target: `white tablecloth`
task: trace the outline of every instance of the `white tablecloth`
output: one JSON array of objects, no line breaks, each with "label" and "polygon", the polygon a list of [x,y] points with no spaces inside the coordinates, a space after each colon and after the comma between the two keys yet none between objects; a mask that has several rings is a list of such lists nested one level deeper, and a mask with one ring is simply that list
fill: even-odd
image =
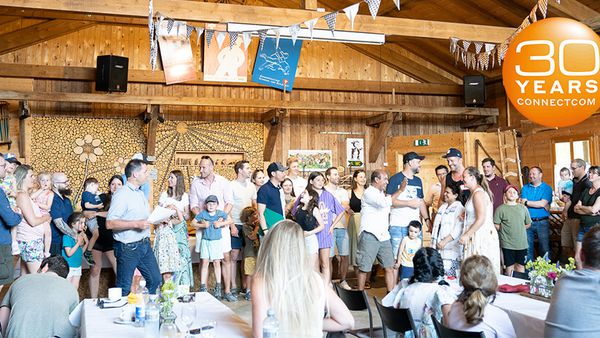
[{"label": "white tablecloth", "polygon": [[[113,321],[118,318],[121,312],[121,308],[105,309],[101,309],[96,306],[96,299],[86,299],[84,301],[81,316],[81,337],[86,338],[103,338],[110,337],[135,338],[144,336],[144,329],[141,327],[135,327],[131,325],[125,325],[115,324]],[[252,331],[250,326],[230,309],[208,293],[203,292],[201,293],[196,293],[197,317],[191,328],[197,328],[204,320],[215,320],[217,323],[217,332],[216,337],[252,337]],[[180,318],[181,308],[178,303],[174,309],[175,314]],[[182,338],[185,333],[181,333]]]}]

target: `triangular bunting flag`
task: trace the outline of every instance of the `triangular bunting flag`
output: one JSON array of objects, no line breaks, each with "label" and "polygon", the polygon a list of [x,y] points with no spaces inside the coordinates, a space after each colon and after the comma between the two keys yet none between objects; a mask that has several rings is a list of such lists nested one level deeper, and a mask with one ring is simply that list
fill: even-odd
[{"label": "triangular bunting flag", "polygon": [[277,50],[279,47],[280,36],[281,32],[280,29],[276,29],[275,31],[276,35],[276,40],[275,49]]},{"label": "triangular bunting flag", "polygon": [[394,0],[394,2],[398,10],[400,10],[400,0]]},{"label": "triangular bunting flag", "polygon": [[180,27],[183,23],[179,21],[176,22],[176,27],[177,37],[179,37]]},{"label": "triangular bunting flag", "polygon": [[381,3],[381,0],[365,0],[365,1],[367,4],[370,12],[374,20],[375,20],[378,13],[379,8]]},{"label": "triangular bunting flag", "polygon": [[296,24],[289,27],[288,27],[292,40],[294,46],[297,39],[298,33],[299,32],[301,28],[299,24]]},{"label": "triangular bunting flag", "polygon": [[537,11],[538,7],[536,4],[531,11],[529,17],[532,23],[538,22],[537,21]]},{"label": "triangular bunting flag", "polygon": [[188,39],[189,40],[192,33],[194,29],[194,27],[189,25],[187,25],[186,28],[186,39]]},{"label": "triangular bunting flag", "polygon": [[459,39],[455,37],[451,37],[450,40],[450,52],[453,53],[456,51],[457,45]]},{"label": "triangular bunting flag", "polygon": [[233,47],[236,43],[238,36],[238,32],[229,32],[230,42],[230,49],[234,48]]},{"label": "triangular bunting flag", "polygon": [[221,31],[217,31],[216,38],[218,45],[219,49],[221,49],[223,43],[226,37],[226,33]]},{"label": "triangular bunting flag", "polygon": [[200,38],[204,31],[204,29],[199,27],[195,27],[196,32],[197,36],[196,44],[199,45]]},{"label": "triangular bunting flag", "polygon": [[485,43],[485,51],[489,53],[490,52],[496,47],[496,44],[490,43]]},{"label": "triangular bunting flag", "polygon": [[343,9],[343,10],[348,18],[351,22],[351,29],[354,30],[354,24],[355,18],[358,12],[360,3],[356,3],[356,4],[350,6]]},{"label": "triangular bunting flag", "polygon": [[243,32],[242,35],[244,46],[246,50],[247,50],[251,42],[251,33],[249,32]]},{"label": "triangular bunting flag", "polygon": [[170,32],[172,29],[174,25],[174,20],[169,18],[167,22],[167,33],[171,33]]},{"label": "triangular bunting flag", "polygon": [[312,41],[313,35],[313,31],[314,27],[316,24],[318,20],[318,18],[314,18],[314,19],[309,20],[303,23],[307,26],[308,30],[309,29],[311,39]]},{"label": "triangular bunting flag", "polygon": [[466,52],[471,44],[471,42],[466,40],[463,40],[463,47]]},{"label": "triangular bunting flag", "polygon": [[259,37],[259,41],[260,49],[262,50],[264,46],[264,42],[266,38],[268,29],[267,31],[266,29],[264,30],[259,30],[258,33]]},{"label": "triangular bunting flag", "polygon": [[483,42],[474,42],[475,47],[475,51],[478,55],[480,53],[483,46]]},{"label": "triangular bunting flag", "polygon": [[519,32],[526,28],[530,25],[529,17],[526,17],[523,21],[521,25],[518,27],[518,31],[516,32]]},{"label": "triangular bunting flag", "polygon": [[209,30],[208,28],[205,32],[205,36],[207,45],[209,48],[212,41],[214,33],[214,30]]},{"label": "triangular bunting flag", "polygon": [[539,0],[537,5],[544,19],[545,18],[547,14],[548,0]]},{"label": "triangular bunting flag", "polygon": [[154,28],[153,11],[153,1],[151,0],[149,0],[149,6],[148,19],[148,23],[150,43],[152,43],[153,36],[154,32]]},{"label": "triangular bunting flag", "polygon": [[329,28],[329,29],[332,33],[332,35],[334,35],[336,20],[338,12],[333,12],[324,16],[324,18]]}]

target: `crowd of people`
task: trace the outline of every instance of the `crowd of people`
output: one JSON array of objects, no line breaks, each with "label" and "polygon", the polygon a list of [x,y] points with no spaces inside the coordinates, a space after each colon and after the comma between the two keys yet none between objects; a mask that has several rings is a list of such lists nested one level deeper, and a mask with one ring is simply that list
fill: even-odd
[{"label": "crowd of people", "polygon": [[[438,180],[426,193],[419,175],[424,157],[411,151],[403,155],[403,170],[389,177],[384,169],[375,169],[368,175],[363,169],[353,171],[350,189],[344,189],[336,167],[302,177],[298,159],[289,157],[285,165],[274,161],[264,170],[253,170],[247,160],[238,161],[234,167],[236,178],[231,181],[214,172],[214,161],[206,155],[199,162],[200,176],[193,179],[187,192],[187,179],[179,169],[169,172],[166,191],[160,193],[157,205],[172,210],[171,218],[156,225],[147,221],[151,212],[149,170],[155,158],[137,152],[126,165],[124,174],[110,177],[105,194],[96,178],[86,178],[79,212],[73,209],[69,178],[64,172],[36,173],[29,165],[21,164],[11,153],[0,158],[0,285],[12,283],[15,265],[20,261],[21,278],[12,285],[0,308],[0,325],[15,337],[26,332],[17,308],[25,305],[17,290],[44,283],[44,278],[27,277],[49,269],[72,285],[77,295],[83,259],[90,264],[89,290],[92,298],[98,297],[100,273],[104,257],[111,265],[124,296],[134,290],[142,277],[153,294],[166,279],[202,292],[210,291],[218,299],[236,303],[241,295],[252,303],[254,335],[259,336],[268,309],[272,309],[289,335],[319,336],[322,331],[343,331],[353,326],[353,317],[331,288],[334,256],[342,289],[368,289],[374,264],[384,269],[388,305],[410,308],[418,330],[435,337],[431,314],[455,329],[485,331],[487,337],[515,337],[514,331],[505,313],[488,303],[496,291],[498,275],[525,271],[525,262],[534,258],[536,237],[539,256],[549,255],[549,208],[553,200],[553,189],[543,181],[542,168],[532,167],[522,190],[495,174],[495,160],[486,157],[480,168],[464,166],[461,150],[450,148],[435,170]],[[594,267],[596,254],[580,244],[600,221],[600,169],[576,158],[562,174],[557,193],[564,206],[563,253],[574,255],[579,268]],[[199,254],[200,285],[195,285],[187,223],[195,230],[195,252]],[[443,278],[458,278],[464,289],[459,296],[449,293]],[[347,280],[349,270],[353,268],[358,282],[351,286]],[[72,310],[72,295],[62,298],[64,309]],[[423,247],[423,233],[431,233],[430,247]],[[209,283],[210,264],[214,272],[214,283]],[[580,278],[598,278],[592,274]],[[556,331],[565,327],[556,323]]]}]

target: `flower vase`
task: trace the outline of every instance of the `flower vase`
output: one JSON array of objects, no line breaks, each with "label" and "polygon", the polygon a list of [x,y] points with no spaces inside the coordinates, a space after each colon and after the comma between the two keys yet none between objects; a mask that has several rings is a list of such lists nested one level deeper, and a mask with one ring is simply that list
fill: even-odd
[{"label": "flower vase", "polygon": [[176,317],[175,313],[171,312],[167,314],[161,315],[161,321],[159,337],[162,338],[178,338],[178,331],[177,327],[175,323]]},{"label": "flower vase", "polygon": [[548,277],[537,275],[531,276],[530,285],[530,294],[537,295],[546,298],[551,298],[554,286],[554,281]]}]

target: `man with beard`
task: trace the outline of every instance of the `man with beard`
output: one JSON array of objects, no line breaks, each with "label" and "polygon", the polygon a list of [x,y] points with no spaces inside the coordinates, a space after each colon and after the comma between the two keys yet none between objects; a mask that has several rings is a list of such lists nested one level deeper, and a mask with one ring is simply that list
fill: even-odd
[{"label": "man with beard", "polygon": [[72,201],[67,197],[71,195],[70,183],[69,180],[65,174],[61,172],[57,172],[52,175],[52,187],[54,194],[50,212],[52,220],[51,224],[52,238],[50,251],[51,255],[61,255],[63,234],[67,234],[75,238],[77,237],[73,229],[67,225],[67,220],[73,212]]},{"label": "man with beard", "polygon": [[486,158],[481,161],[482,165],[483,173],[488,183],[489,188],[493,194],[493,210],[495,211],[498,207],[504,203],[503,198],[505,190],[509,183],[504,179],[500,177],[495,174],[495,161],[491,158]]},{"label": "man with beard", "polygon": [[[445,155],[442,156],[442,158],[446,158],[450,171],[449,175],[446,175],[445,180],[443,180],[441,192],[445,191],[445,188],[451,186],[458,186],[460,191],[458,199],[464,206],[470,195],[470,191],[464,185],[462,178],[465,167],[464,167],[462,154],[459,149],[454,148],[450,148]],[[440,197],[438,206],[442,206],[440,205],[443,204],[443,193]]]},{"label": "man with beard", "polygon": [[[421,162],[425,157],[421,156],[414,152],[409,152],[403,155],[404,168],[402,172],[397,173],[390,178],[386,191],[388,195],[393,195],[399,190],[403,191],[395,198],[399,201],[392,206],[390,213],[390,226],[389,230],[391,238],[392,250],[393,257],[397,257],[398,250],[403,237],[408,236],[408,226],[411,221],[419,221],[420,216],[424,219],[424,231],[431,227],[431,223],[428,210],[424,202],[424,196],[422,182],[416,175],[420,170]],[[397,271],[396,269],[394,272],[397,279]]]}]

